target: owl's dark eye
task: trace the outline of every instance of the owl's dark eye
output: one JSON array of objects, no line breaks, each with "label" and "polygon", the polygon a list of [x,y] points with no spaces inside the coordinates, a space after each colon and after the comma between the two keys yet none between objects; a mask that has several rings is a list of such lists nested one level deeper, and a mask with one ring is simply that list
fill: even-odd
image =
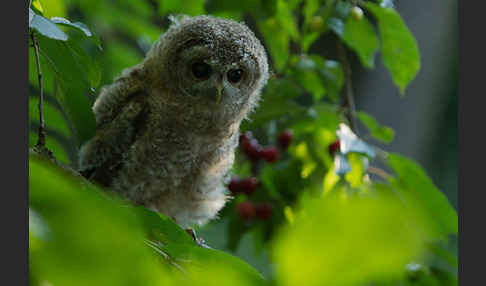
[{"label": "owl's dark eye", "polygon": [[239,69],[233,69],[229,71],[228,70],[227,76],[228,80],[232,83],[238,83],[242,78],[243,74],[243,70]]},{"label": "owl's dark eye", "polygon": [[192,72],[195,77],[199,79],[208,79],[212,71],[210,66],[207,64],[203,62],[197,62],[193,64],[192,65]]}]

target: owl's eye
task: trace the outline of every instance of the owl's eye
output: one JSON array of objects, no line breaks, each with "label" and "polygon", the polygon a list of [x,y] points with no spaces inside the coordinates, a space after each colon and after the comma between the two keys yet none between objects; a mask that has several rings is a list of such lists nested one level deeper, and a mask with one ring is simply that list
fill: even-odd
[{"label": "owl's eye", "polygon": [[192,65],[192,72],[195,77],[199,79],[208,79],[212,71],[210,66],[207,64],[203,62],[197,62],[193,64]]},{"label": "owl's eye", "polygon": [[241,79],[243,75],[243,70],[239,69],[233,69],[229,71],[228,70],[227,76],[228,80],[232,83],[238,83]]}]

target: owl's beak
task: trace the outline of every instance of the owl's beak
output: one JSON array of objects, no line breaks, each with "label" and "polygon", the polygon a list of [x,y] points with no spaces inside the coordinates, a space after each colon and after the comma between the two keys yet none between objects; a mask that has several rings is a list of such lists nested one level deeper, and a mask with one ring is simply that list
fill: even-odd
[{"label": "owl's beak", "polygon": [[221,82],[218,81],[216,84],[217,93],[216,98],[216,104],[219,104],[220,101],[222,96],[222,88],[223,90]]}]

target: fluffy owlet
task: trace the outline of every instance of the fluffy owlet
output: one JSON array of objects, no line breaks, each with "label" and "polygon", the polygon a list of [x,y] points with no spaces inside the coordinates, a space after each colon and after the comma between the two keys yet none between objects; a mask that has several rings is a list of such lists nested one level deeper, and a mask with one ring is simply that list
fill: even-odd
[{"label": "fluffy owlet", "polygon": [[102,90],[93,107],[97,125],[97,134],[80,149],[80,171],[87,177],[137,204],[143,205],[171,217],[183,228],[196,224],[202,224],[215,217],[228,198],[224,185],[234,162],[234,152],[238,142],[240,124],[256,106],[262,89],[268,78],[268,64],[264,48],[249,28],[241,23],[209,16],[185,17],[175,22],[152,47],[141,63],[124,71],[116,81]]}]

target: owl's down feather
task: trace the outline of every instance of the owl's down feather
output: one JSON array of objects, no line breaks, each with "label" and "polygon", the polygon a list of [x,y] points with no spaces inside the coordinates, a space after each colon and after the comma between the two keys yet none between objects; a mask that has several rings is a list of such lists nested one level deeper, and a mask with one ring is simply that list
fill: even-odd
[{"label": "owl's down feather", "polygon": [[228,199],[224,185],[227,180],[234,161],[234,153],[238,143],[240,124],[256,106],[268,77],[267,55],[260,42],[246,25],[229,20],[207,16],[185,17],[175,21],[171,26],[154,44],[141,63],[125,70],[113,84],[103,88],[93,106],[97,127],[96,135],[81,147],[80,154],[80,170],[83,175],[136,204],[142,205],[167,215],[182,227],[189,227],[195,224],[201,225],[214,218]]}]

